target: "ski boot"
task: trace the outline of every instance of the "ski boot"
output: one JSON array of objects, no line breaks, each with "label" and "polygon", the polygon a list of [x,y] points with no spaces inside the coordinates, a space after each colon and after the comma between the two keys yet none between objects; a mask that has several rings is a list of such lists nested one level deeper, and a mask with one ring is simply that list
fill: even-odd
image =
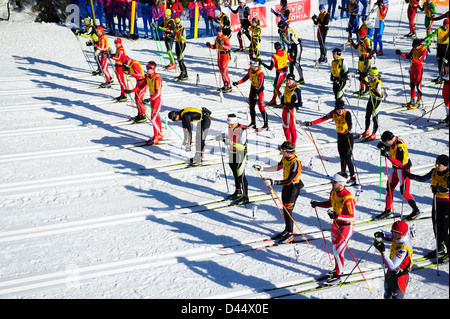
[{"label": "ski boot", "polygon": [[165,67],[165,69],[170,70],[172,70],[176,68],[176,67],[175,63],[171,62]]},{"label": "ski boot", "polygon": [[346,186],[353,186],[357,185],[356,177],[354,176],[353,176],[347,181]]},{"label": "ski boot", "polygon": [[138,124],[144,123],[148,120],[147,119],[145,116],[140,113],[138,113],[138,115],[132,118],[132,122],[133,121]]},{"label": "ski boot", "polygon": [[127,97],[123,94],[122,94],[114,99],[118,102],[125,102],[127,101]]},{"label": "ski boot", "polygon": [[222,88],[222,91],[223,93],[227,93],[232,92],[232,88],[230,85],[229,87],[225,86]]},{"label": "ski boot", "polygon": [[372,134],[366,137],[365,140],[368,141],[376,140],[376,133],[372,133]]},{"label": "ski boot", "polygon": [[286,232],[280,239],[278,242],[278,243],[283,244],[289,243],[294,241],[294,236],[292,232]]},{"label": "ski boot", "polygon": [[418,210],[414,210],[407,216],[406,216],[404,220],[409,221],[416,219],[421,215],[421,212]]},{"label": "ski boot", "polygon": [[111,88],[111,82],[107,81],[109,82],[106,82],[100,85],[99,88]]},{"label": "ski boot", "polygon": [[160,132],[159,134],[151,138],[147,141],[146,145],[153,145],[158,144],[163,138],[163,136]]},{"label": "ski boot", "polygon": [[360,138],[365,138],[369,136],[369,129],[366,129],[365,132],[362,133],[357,136],[358,140]]},{"label": "ski boot", "polygon": [[235,190],[235,192],[227,197],[225,198],[228,200],[235,200],[239,198],[239,197],[243,195],[241,194],[240,190]]},{"label": "ski boot", "polygon": [[249,199],[248,196],[244,195],[240,196],[233,202],[233,205],[244,205],[248,203],[249,203]]},{"label": "ski boot", "polygon": [[386,209],[384,212],[374,217],[373,220],[380,220],[388,218],[391,214],[391,210],[390,209]]},{"label": "ski boot", "polygon": [[409,108],[410,106],[416,104],[415,99],[413,99],[411,100],[405,104],[401,106],[404,107]]}]

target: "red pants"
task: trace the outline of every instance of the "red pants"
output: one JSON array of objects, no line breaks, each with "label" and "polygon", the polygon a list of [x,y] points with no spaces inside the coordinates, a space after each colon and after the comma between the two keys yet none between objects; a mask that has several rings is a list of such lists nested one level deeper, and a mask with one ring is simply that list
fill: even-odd
[{"label": "red pants", "polygon": [[344,255],[345,250],[347,247],[349,240],[353,233],[353,225],[338,226],[334,220],[331,229],[331,237],[336,270],[336,274],[339,275],[343,272],[344,264],[345,260]]},{"label": "red pants", "polygon": [[220,74],[221,74],[224,85],[225,86],[229,87],[231,86],[231,82],[230,78],[228,74],[229,54],[219,53],[218,54],[218,66]]},{"label": "red pants", "polygon": [[108,69],[109,67],[109,62],[108,58],[107,58],[102,54],[101,53],[100,63],[102,71],[103,72],[105,76],[106,82],[110,82],[111,77]]},{"label": "red pants", "polygon": [[294,109],[290,109],[284,108],[282,114],[282,125],[284,133],[286,140],[293,142],[296,146],[297,134],[295,123],[295,118],[296,110]]},{"label": "red pants", "polygon": [[273,93],[272,101],[276,101],[277,96],[278,97],[281,99],[281,96],[282,94],[280,90],[281,86],[283,83],[287,75],[287,72],[277,72],[276,75],[274,82],[275,89]]},{"label": "red pants", "polygon": [[[392,208],[393,196],[393,192],[396,186],[397,186],[401,179],[402,183],[401,187],[401,191],[404,197],[407,201],[411,200],[415,200],[414,199],[410,193],[410,179],[405,177],[403,177],[401,169],[394,169],[394,170],[391,175],[390,180],[390,185],[387,185],[386,203],[385,208],[387,210]],[[411,169],[406,170],[409,172],[410,170]],[[400,174],[401,176],[398,175]]]},{"label": "red pants", "polygon": [[123,69],[121,65],[116,65],[115,68],[115,72],[120,86],[121,92],[124,96],[125,95],[124,90],[127,89],[127,86],[125,81]]},{"label": "red pants", "polygon": [[450,92],[449,88],[450,86],[447,81],[443,86],[442,94],[444,101],[445,106],[448,108],[449,106],[449,96]]},{"label": "red pants", "polygon": [[410,72],[410,79],[411,99],[414,99],[416,94],[416,89],[417,91],[418,101],[420,101],[422,96],[422,84],[423,68],[422,66],[420,67],[411,67]]},{"label": "red pants", "polygon": [[142,102],[148,86],[144,78],[141,80],[137,80],[137,82],[136,87],[131,91],[135,92],[135,99],[138,109],[138,113],[144,115],[146,114],[146,108],[144,103]]},{"label": "red pants", "polygon": [[411,32],[416,32],[415,24],[414,21],[417,11],[417,7],[408,6],[407,14],[409,22],[409,27]]},{"label": "red pants", "polygon": [[162,105],[162,101],[161,97],[151,100],[150,105],[152,110],[151,112],[150,119],[153,125],[154,137],[160,134],[161,132],[161,119],[159,115],[160,109]]}]

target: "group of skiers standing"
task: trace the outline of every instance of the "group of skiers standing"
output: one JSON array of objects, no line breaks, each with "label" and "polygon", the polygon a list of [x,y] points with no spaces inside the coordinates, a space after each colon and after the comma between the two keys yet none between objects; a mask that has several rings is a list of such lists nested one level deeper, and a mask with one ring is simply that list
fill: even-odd
[{"label": "group of skiers standing", "polygon": [[[335,269],[328,274],[328,284],[340,282],[344,265],[344,253],[352,234],[355,221],[356,201],[346,187],[357,185],[357,173],[353,157],[354,138],[351,112],[345,109],[345,97],[344,89],[348,80],[348,67],[339,48],[333,49],[330,75],[336,108],[324,116],[313,121],[299,122],[295,111],[302,106],[301,88],[297,85],[304,83],[303,71],[301,66],[302,42],[290,25],[290,11],[286,0],[281,0],[282,10],[273,13],[279,17],[278,28],[281,41],[274,43],[275,53],[267,64],[260,60],[261,29],[258,18],[248,20],[250,12],[245,0],[239,0],[239,7],[230,10],[239,16],[241,28],[238,32],[239,51],[249,51],[249,68],[247,74],[239,81],[231,81],[228,72],[231,48],[231,29],[229,16],[218,10],[214,11],[214,19],[219,25],[214,43],[206,42],[208,50],[217,50],[217,61],[223,85],[219,90],[226,94],[248,80],[252,83],[248,99],[251,121],[247,126],[239,123],[235,113],[227,116],[228,136],[217,135],[216,140],[227,145],[230,152],[229,164],[235,181],[235,192],[227,198],[238,204],[248,204],[248,184],[245,174],[248,130],[265,131],[269,126],[264,97],[264,86],[265,74],[260,67],[263,66],[273,87],[273,94],[268,106],[277,106],[283,108],[282,125],[286,140],[280,147],[282,158],[277,165],[265,168],[257,163],[252,167],[259,172],[283,171],[283,179],[275,180],[261,177],[269,191],[272,185],[282,185],[283,217],[285,221],[285,229],[273,238],[282,243],[294,242],[294,221],[292,214],[303,183],[301,179],[302,163],[295,153],[297,137],[296,123],[308,128],[330,119],[334,120],[338,138],[337,142],[341,165],[341,171],[333,175],[330,195],[327,201],[310,201],[313,208],[332,208],[329,215],[333,222],[331,229]],[[157,64],[153,61],[148,62],[145,71],[141,64],[127,55],[120,38],[115,39],[116,52],[112,54],[102,26],[95,27],[87,16],[84,20],[86,31],[73,30],[75,34],[90,38],[99,68],[95,73],[103,73],[107,81],[100,87],[110,87],[112,80],[108,70],[109,58],[115,62],[115,73],[122,91],[116,101],[126,101],[128,96],[136,103],[138,114],[132,119],[138,123],[143,123],[150,119],[153,125],[153,135],[148,144],[153,145],[164,139],[161,131],[162,79],[156,72]],[[424,176],[416,176],[410,172],[411,163],[406,143],[388,130],[381,135],[381,141],[377,146],[380,150],[380,155],[391,162],[394,170],[388,178],[385,211],[373,219],[389,218],[392,213],[393,190],[400,183],[401,192],[413,210],[404,220],[413,220],[419,216],[420,212],[413,197],[409,191],[411,179],[421,181],[431,180],[431,187],[433,194],[433,222],[440,246],[435,257],[448,258],[448,220],[449,206],[448,155],[440,155],[436,160],[436,167]],[[358,74],[361,88],[355,93],[360,97],[370,95],[366,109],[365,130],[356,138],[377,139],[378,111],[383,97],[381,77],[377,68],[370,65],[372,55],[383,55],[382,42],[378,41],[380,51],[372,50],[370,25],[355,23],[355,0],[351,0],[347,9],[350,15],[348,44],[359,52]],[[402,298],[405,291],[408,273],[412,265],[412,248],[408,238],[408,224],[404,221],[396,221],[392,228],[392,235],[376,233],[374,245],[381,253],[389,271],[386,278],[388,285],[385,298]],[[169,112],[169,120],[181,121],[185,134],[183,142],[189,152],[192,141],[191,123],[199,122],[197,134],[196,151],[192,164],[202,164],[206,138],[211,122],[211,112],[205,108],[200,109],[190,107],[177,111]],[[425,47],[418,38],[413,41],[413,48],[410,53],[395,52],[401,57],[413,60],[410,74],[411,84],[411,101],[407,106],[414,108],[420,104],[423,65],[430,39],[438,34],[438,45],[448,43],[448,17],[440,29],[428,35]],[[170,61],[166,69],[176,69],[172,48],[175,41],[180,72],[176,80],[188,80],[188,72],[183,60],[186,43],[186,32],[179,18],[173,19],[169,8],[162,23],[154,26],[164,33],[164,41]],[[327,62],[325,42],[330,18],[323,5],[319,5],[319,16],[313,15],[312,20],[318,27],[317,33],[320,49],[318,64]],[[442,72],[439,76],[439,81],[444,80],[448,96],[448,62],[443,58],[449,53],[441,48]],[[380,23],[387,13],[383,1],[379,0],[375,5]],[[389,257],[385,252],[381,239],[394,240]],[[264,120],[261,129],[256,128],[256,104]],[[276,74],[273,82],[268,72],[274,69]],[[246,48],[244,35],[250,40],[250,46]],[[352,32],[357,34],[357,44],[352,40]],[[374,123],[371,135],[369,131],[371,117]],[[151,116],[147,116],[146,107],[151,107]],[[129,76],[133,77],[136,83],[133,88]],[[148,87],[150,99],[144,99]],[[299,80],[295,79],[294,70],[298,72]],[[283,94],[280,86],[286,82]],[[414,100],[417,89],[418,103]],[[377,35],[381,39],[382,29]],[[448,111],[448,97],[445,104]],[[134,100],[130,95],[134,91]]]}]

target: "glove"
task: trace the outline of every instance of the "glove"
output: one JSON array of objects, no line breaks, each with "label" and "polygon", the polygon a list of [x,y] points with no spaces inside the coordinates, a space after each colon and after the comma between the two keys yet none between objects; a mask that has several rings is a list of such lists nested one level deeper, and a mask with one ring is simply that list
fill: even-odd
[{"label": "glove", "polygon": [[380,150],[385,148],[385,146],[383,142],[379,142],[377,145],[377,148],[380,149]]},{"label": "glove", "polygon": [[334,219],[338,218],[338,216],[336,212],[332,211],[328,211],[327,214],[329,215],[330,219]]},{"label": "glove", "polygon": [[442,193],[446,193],[448,190],[445,188],[441,186],[435,185],[433,185],[431,189],[432,189],[433,194]]},{"label": "glove", "polygon": [[93,42],[89,41],[87,43],[86,41],[86,46],[92,46],[95,44]]},{"label": "glove", "polygon": [[211,46],[210,42],[206,42],[206,46],[209,47]]},{"label": "glove", "polygon": [[391,156],[388,151],[385,150],[387,149],[382,149],[381,151],[381,155],[387,158],[388,159],[392,158],[391,157]]},{"label": "glove", "polygon": [[315,208],[319,206],[320,206],[320,202],[316,201],[311,200],[313,201],[310,202],[311,206],[311,207]]},{"label": "glove", "polygon": [[375,240],[373,244],[376,249],[381,253],[383,253],[385,250],[385,246],[383,242],[381,241]]},{"label": "glove", "polygon": [[237,81],[233,82],[232,83],[233,86],[237,86],[239,82]]},{"label": "glove", "polygon": [[274,184],[274,181],[270,178],[264,178],[264,181],[267,186],[270,186]]},{"label": "glove", "polygon": [[377,239],[383,239],[384,237],[384,233],[380,231],[378,231],[374,233],[374,237]]},{"label": "glove", "polygon": [[264,169],[261,165],[257,164],[255,164],[251,167],[254,167],[252,168],[258,171],[262,172]]},{"label": "glove", "polygon": [[398,55],[401,55],[402,54],[401,50],[398,49],[394,52]]},{"label": "glove", "polygon": [[402,171],[402,175],[407,178],[413,179],[410,172],[408,170],[404,169]]},{"label": "glove", "polygon": [[351,133],[352,132],[347,129],[344,133],[346,135],[350,135]]},{"label": "glove", "polygon": [[312,122],[310,121],[305,121],[304,120],[303,125],[307,127],[312,126]]},{"label": "glove", "polygon": [[124,93],[127,94],[131,94],[132,91],[128,89],[124,89]]}]

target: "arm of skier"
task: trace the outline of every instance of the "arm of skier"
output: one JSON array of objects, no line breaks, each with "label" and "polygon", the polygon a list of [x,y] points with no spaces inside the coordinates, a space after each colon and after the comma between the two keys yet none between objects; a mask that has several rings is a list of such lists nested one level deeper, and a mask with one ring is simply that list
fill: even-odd
[{"label": "arm of skier", "polygon": [[326,115],[322,117],[311,122],[311,125],[314,125],[319,124],[332,118],[333,116],[333,111],[330,112]]},{"label": "arm of skier", "polygon": [[390,271],[394,271],[397,273],[404,271],[401,267],[401,266],[405,260],[409,255],[407,250],[405,249],[400,249],[396,254],[392,261],[389,257],[389,252],[386,251],[382,253],[382,257],[385,264]]},{"label": "arm of skier", "polygon": [[301,170],[302,169],[298,161],[294,161],[294,163],[292,164],[290,173],[287,179],[281,180],[274,180],[274,184],[277,185],[287,185],[291,184],[294,179]]}]

